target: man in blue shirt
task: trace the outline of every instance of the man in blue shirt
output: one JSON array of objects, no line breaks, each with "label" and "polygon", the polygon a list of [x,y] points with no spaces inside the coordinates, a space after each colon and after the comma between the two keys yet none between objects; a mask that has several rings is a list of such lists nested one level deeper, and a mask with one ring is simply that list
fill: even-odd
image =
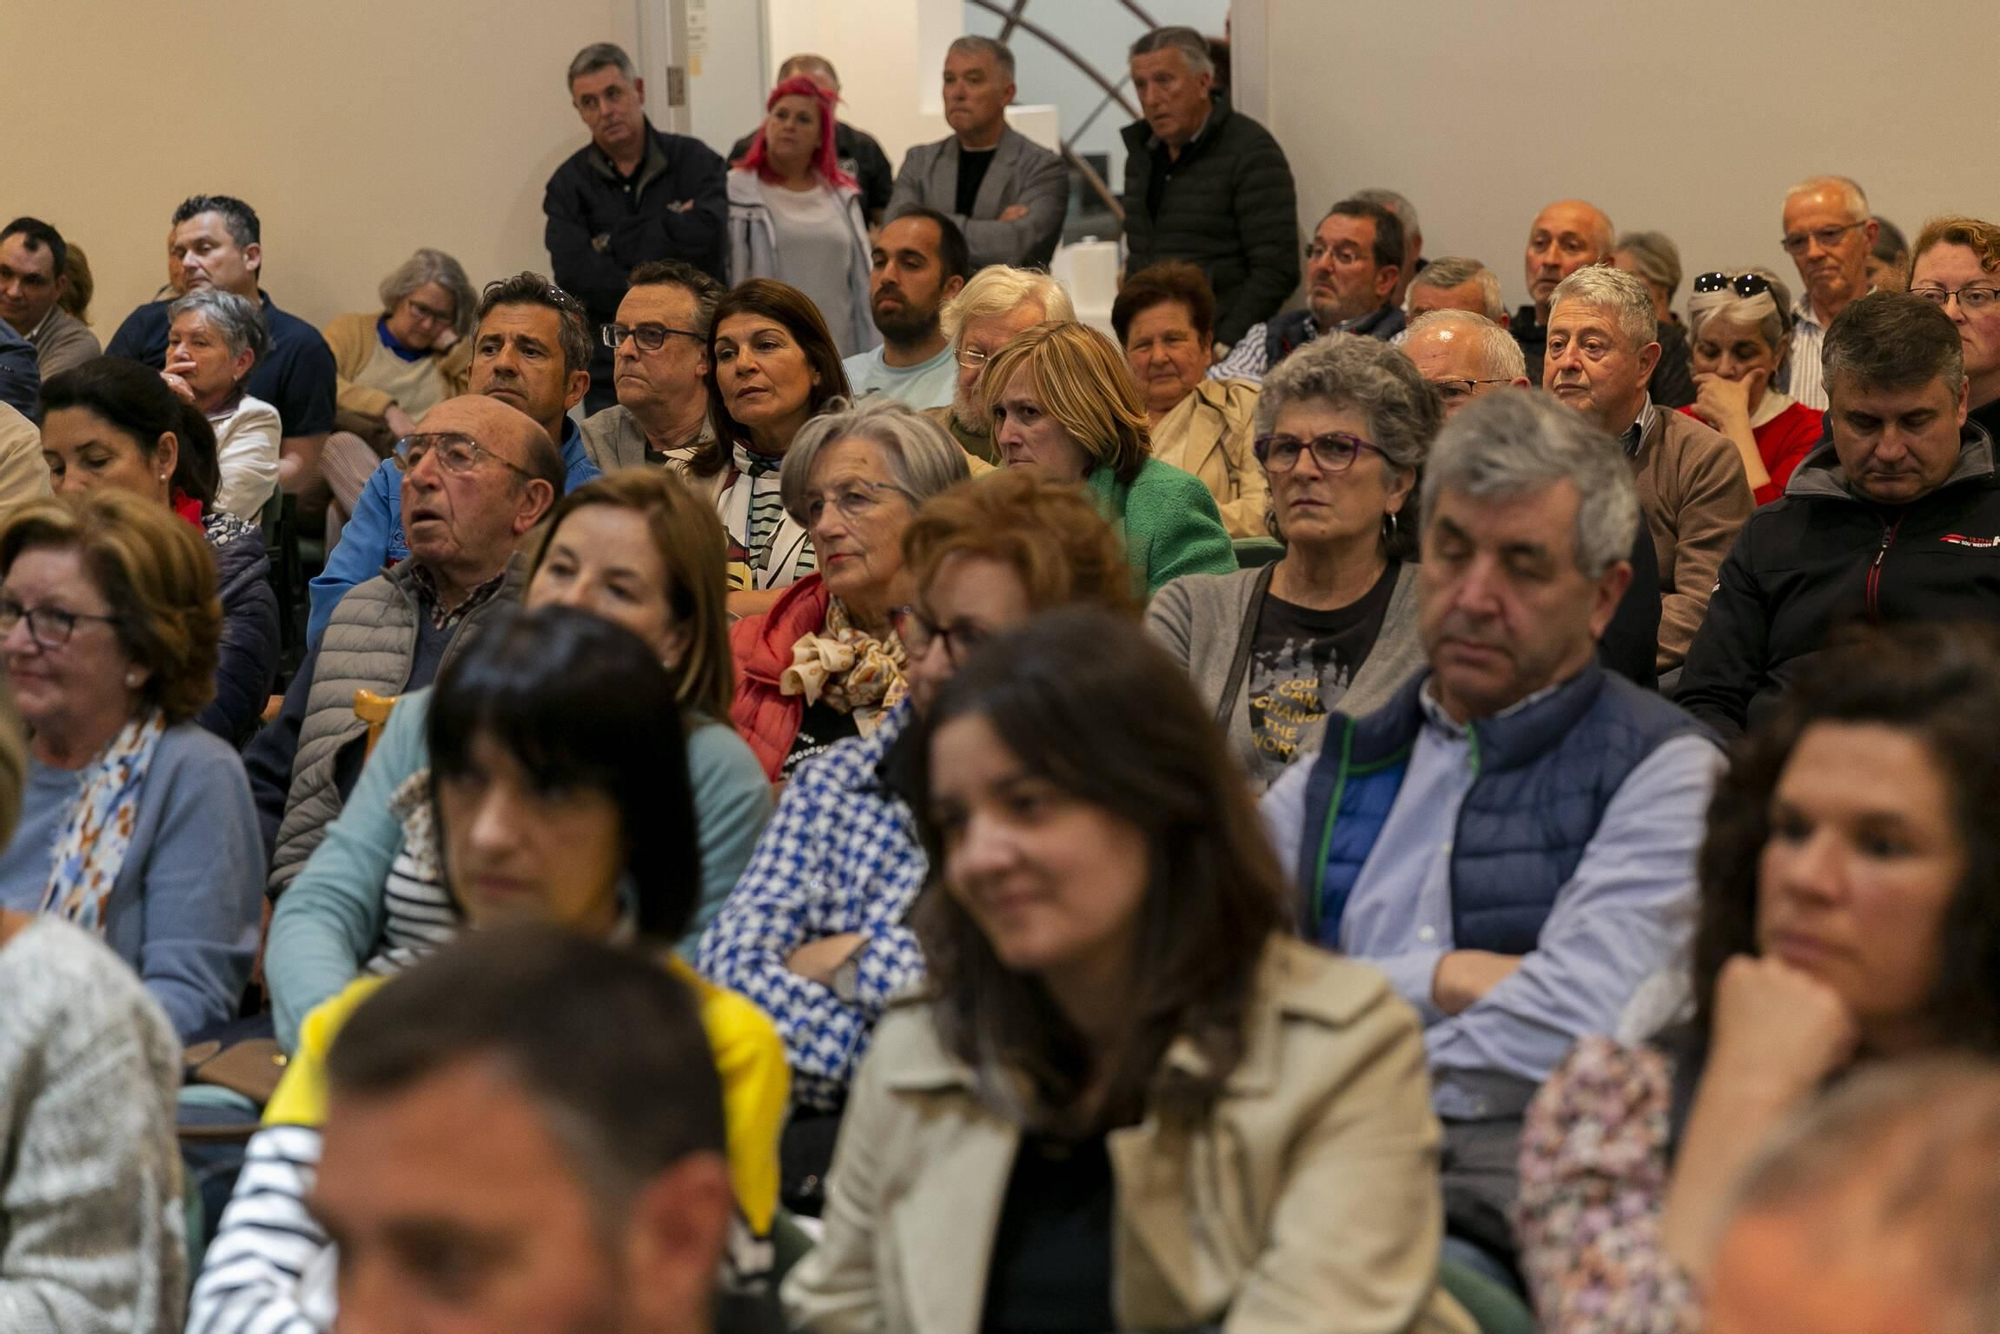
[{"label": "man in blue shirt", "polygon": [[[253,368],[244,388],[249,395],[273,404],[281,417],[280,486],[288,492],[300,492],[319,478],[319,452],[334,426],[337,371],[333,354],[316,328],[275,306],[259,286],[262,270],[261,223],[255,211],[241,200],[225,195],[192,195],[174,211],[169,244],[170,264],[177,271],[179,294],[205,287],[231,292],[262,305],[269,333],[269,347]],[[106,348],[107,354],[139,361],[157,370],[164,368],[171,297],[139,307],[125,319]]]},{"label": "man in blue shirt", "polygon": [[[556,440],[566,472],[566,490],[572,490],[600,474],[587,453],[576,424],[567,414],[588,390],[591,340],[582,304],[540,274],[526,272],[486,285],[480,304],[468,384],[470,394],[491,396],[529,416]],[[311,581],[307,644],[315,644],[336,604],[348,590],[409,555],[401,520],[401,476],[392,458],[384,461],[370,478],[321,573]]]},{"label": "man in blue shirt", "polygon": [[1639,515],[1631,472],[1610,437],[1542,392],[1513,390],[1478,397],[1446,423],[1424,477],[1420,621],[1429,664],[1384,708],[1363,718],[1329,718],[1323,753],[1296,766],[1265,795],[1262,810],[1281,857],[1298,872],[1308,933],[1324,944],[1375,964],[1424,1019],[1436,1108],[1443,1123],[1448,1253],[1505,1275],[1514,1251],[1509,1228],[1520,1117],[1533,1094],[1579,1036],[1612,1031],[1640,982],[1673,963],[1692,917],[1696,860],[1720,751],[1689,715],[1598,666],[1595,647],[1626,590]]}]

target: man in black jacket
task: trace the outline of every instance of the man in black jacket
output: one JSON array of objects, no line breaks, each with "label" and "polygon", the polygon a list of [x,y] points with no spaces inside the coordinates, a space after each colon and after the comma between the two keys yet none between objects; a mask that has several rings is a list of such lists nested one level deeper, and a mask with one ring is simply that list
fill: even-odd
[{"label": "man in black jacket", "polygon": [[1131,47],[1130,69],[1145,117],[1120,132],[1127,148],[1124,201],[1129,274],[1164,260],[1185,260],[1202,267],[1216,296],[1215,342],[1227,349],[1252,326],[1276,314],[1299,282],[1301,257],[1294,180],[1283,151],[1264,126],[1232,111],[1225,100],[1211,96],[1214,69],[1205,40],[1191,28],[1169,27],[1148,32]]},{"label": "man in black jacket", "polygon": [[[570,64],[569,85],[572,100],[593,141],[567,159],[550,178],[545,191],[546,241],[556,282],[581,300],[594,326],[614,322],[632,270],[647,261],[680,259],[726,283],[726,186],[723,160],[698,140],[656,130],[644,113],[644,85],[625,52],[614,44],[600,43],[584,48]],[[595,340],[587,408],[592,413],[614,403],[611,349]]]},{"label": "man in black jacket", "polygon": [[1780,499],[1756,511],[1739,532],[1688,656],[1676,701],[1727,738],[1737,736],[1763,716],[1802,665],[1853,622],[2000,620],[2000,489],[1990,436],[1967,420],[1967,388],[1960,338],[1951,320],[1927,300],[1904,293],[1875,293],[1854,301],[1833,320],[1822,347],[1829,437],[1801,462]]}]

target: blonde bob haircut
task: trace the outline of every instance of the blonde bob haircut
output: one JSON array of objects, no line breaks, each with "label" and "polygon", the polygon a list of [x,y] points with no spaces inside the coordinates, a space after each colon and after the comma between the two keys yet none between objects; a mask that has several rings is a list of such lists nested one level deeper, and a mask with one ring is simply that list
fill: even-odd
[{"label": "blonde bob haircut", "polygon": [[989,423],[997,400],[1021,373],[1025,373],[1037,403],[1093,461],[1093,467],[1109,468],[1119,483],[1133,482],[1150,455],[1150,440],[1146,414],[1122,354],[1106,336],[1083,324],[1049,321],[1026,330],[1009,340],[989,361],[980,383]]},{"label": "blonde bob haircut", "polygon": [[667,579],[665,594],[672,625],[686,631],[686,650],[674,673],[677,701],[683,709],[713,721],[727,722],[733,695],[733,669],[726,612],[726,534],[714,507],[697,496],[679,477],[662,468],[634,468],[612,471],[568,493],[553,510],[531,568],[530,583],[539,572],[566,517],[595,505],[631,511],[643,518]]},{"label": "blonde bob haircut", "polygon": [[32,501],[13,511],[0,532],[0,577],[6,577],[21,554],[32,549],[74,550],[98,593],[108,605],[112,628],[126,657],[147,674],[139,693],[145,705],[159,709],[170,727],[193,718],[214,696],[223,615],[213,554],[202,532],[163,504],[121,491],[99,488],[87,492]]},{"label": "blonde bob haircut", "polygon": [[1025,301],[1032,300],[1040,305],[1044,321],[1069,321],[1075,318],[1073,302],[1062,283],[1044,271],[991,264],[977,271],[955,295],[946,301],[940,311],[941,331],[956,350],[960,345],[960,336],[967,321],[1008,314]]}]

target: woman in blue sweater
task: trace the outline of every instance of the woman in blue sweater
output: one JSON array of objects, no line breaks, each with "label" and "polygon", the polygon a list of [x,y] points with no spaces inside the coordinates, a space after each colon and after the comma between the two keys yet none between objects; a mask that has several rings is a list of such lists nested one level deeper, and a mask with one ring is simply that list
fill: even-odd
[{"label": "woman in blue sweater", "polygon": [[[750,749],[727,723],[733,676],[724,610],[724,540],[718,516],[676,478],[656,469],[613,472],[569,494],[554,511],[526,593],[527,606],[575,605],[628,628],[650,644],[675,672],[686,735],[686,756],[698,819],[702,875],[700,901],[687,940],[696,939],[746,864],[772,806],[769,784]],[[292,1051],[304,1016],[363,972],[387,973],[410,962],[456,931],[457,919],[427,859],[406,841],[406,827],[426,817],[409,780],[430,766],[424,736],[430,691],[401,698],[343,811],[277,904],[265,960],[279,1041]]]}]

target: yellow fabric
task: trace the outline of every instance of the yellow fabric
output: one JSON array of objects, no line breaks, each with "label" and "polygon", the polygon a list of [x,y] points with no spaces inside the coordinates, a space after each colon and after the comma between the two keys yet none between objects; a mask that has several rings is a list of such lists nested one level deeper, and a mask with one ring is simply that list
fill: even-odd
[{"label": "yellow fabric", "polygon": [[[666,961],[667,970],[695,991],[723,1090],[728,1159],[739,1209],[757,1237],[769,1235],[778,1202],[779,1172],[778,1143],[789,1100],[789,1071],[782,1042],[770,1018],[742,996],[705,981],[675,957]],[[313,1010],[303,1023],[298,1048],[264,1114],[264,1124],[318,1126],[324,1121],[327,1101],[326,1057],[337,1034],[356,1008],[388,979],[365,976]]]},{"label": "yellow fabric", "polygon": [[1254,420],[1260,388],[1249,381],[1233,380],[1204,380],[1150,431],[1150,446],[1153,457],[1198,477],[1214,496],[1224,525],[1231,538],[1269,537],[1267,518],[1271,503],[1268,481],[1253,452]]},{"label": "yellow fabric", "polygon": [[[355,313],[335,317],[320,331],[337,361],[337,406],[370,418],[382,418],[391,402],[399,401],[394,395],[368,383],[364,376],[381,345],[375,326],[380,313]],[[435,400],[466,394],[473,340],[465,337],[444,353],[410,364],[419,368],[418,373],[434,374],[440,382]],[[403,404],[412,417],[421,417],[422,409]]]}]

